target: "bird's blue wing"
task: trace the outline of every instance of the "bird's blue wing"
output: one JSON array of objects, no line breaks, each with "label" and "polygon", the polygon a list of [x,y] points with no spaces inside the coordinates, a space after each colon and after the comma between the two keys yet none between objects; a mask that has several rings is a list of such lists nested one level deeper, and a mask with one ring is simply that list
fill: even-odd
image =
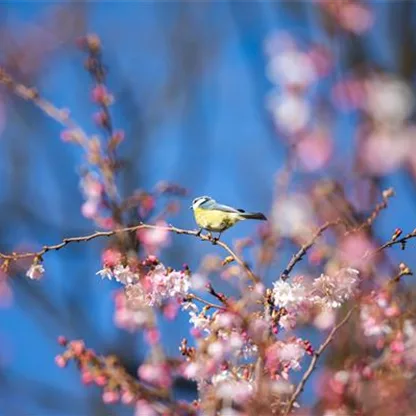
[{"label": "bird's blue wing", "polygon": [[223,212],[234,213],[239,213],[243,212],[242,210],[238,210],[232,207],[226,205],[220,204],[213,200],[210,200],[206,202],[202,204],[201,204],[200,208],[204,209],[213,210],[218,210]]}]

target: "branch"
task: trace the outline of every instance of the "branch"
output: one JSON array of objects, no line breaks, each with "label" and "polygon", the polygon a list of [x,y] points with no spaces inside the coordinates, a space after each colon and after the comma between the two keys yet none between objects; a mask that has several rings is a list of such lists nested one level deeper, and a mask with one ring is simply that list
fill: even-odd
[{"label": "branch", "polygon": [[301,247],[297,253],[293,255],[290,261],[282,273],[280,277],[283,280],[287,280],[291,271],[298,262],[302,259],[309,249],[313,246],[316,241],[322,234],[325,230],[329,228],[343,223],[342,219],[337,219],[339,220],[327,222],[320,227],[309,241]]},{"label": "branch", "polygon": [[403,237],[399,239],[393,237],[388,241],[373,251],[365,253],[363,257],[363,259],[370,257],[371,257],[385,249],[393,246],[399,244],[401,245],[402,250],[404,250],[407,242],[409,240],[416,237],[416,229],[414,229],[414,230]]},{"label": "branch", "polygon": [[51,103],[43,98],[40,97],[38,91],[34,88],[27,87],[14,81],[12,77],[5,72],[3,68],[0,67],[0,83],[6,85],[13,93],[27,101],[31,101],[36,106],[49,116],[68,129],[76,131],[81,145],[86,148],[88,141],[88,137],[83,130],[74,120],[70,118],[68,110],[64,109],[60,109],[56,107]]},{"label": "branch", "polygon": [[324,351],[329,345],[332,341],[336,333],[341,327],[345,325],[352,315],[357,306],[353,306],[346,315],[341,322],[334,327],[331,331],[328,336],[318,349],[318,350],[314,352],[313,357],[308,368],[296,388],[290,399],[286,409],[284,415],[285,416],[289,415],[291,411],[296,400],[303,390],[306,383],[309,378],[316,367],[319,359],[321,355]]},{"label": "branch", "polygon": [[140,229],[156,229],[181,234],[193,236],[198,238],[203,241],[207,241],[219,246],[229,253],[242,269],[243,268],[250,279],[255,283],[259,282],[259,278],[255,275],[247,264],[225,243],[214,238],[210,235],[202,234],[195,230],[191,230],[181,229],[171,225],[169,226],[162,226],[140,223],[139,225],[111,230],[112,231],[98,231],[89,235],[77,237],[64,238],[62,242],[54,245],[44,245],[41,250],[34,252],[18,253],[6,254],[0,253],[0,258],[6,261],[15,261],[24,258],[30,258],[42,260],[43,255],[50,251],[57,251],[72,243],[86,242],[101,237],[109,237],[123,233],[134,232]]}]

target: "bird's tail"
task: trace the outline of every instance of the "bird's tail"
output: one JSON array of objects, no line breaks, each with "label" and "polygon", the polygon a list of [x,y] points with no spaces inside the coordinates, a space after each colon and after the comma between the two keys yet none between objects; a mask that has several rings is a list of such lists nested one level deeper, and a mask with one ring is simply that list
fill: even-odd
[{"label": "bird's tail", "polygon": [[240,214],[244,219],[248,219],[263,220],[263,221],[267,220],[267,219],[264,214],[263,214],[259,212],[253,213],[249,213],[245,212]]}]

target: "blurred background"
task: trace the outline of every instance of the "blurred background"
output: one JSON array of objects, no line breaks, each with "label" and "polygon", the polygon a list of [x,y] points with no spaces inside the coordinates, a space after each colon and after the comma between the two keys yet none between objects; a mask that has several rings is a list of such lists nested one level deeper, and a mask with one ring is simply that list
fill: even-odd
[{"label": "blurred background", "polygon": [[[207,194],[224,203],[249,210],[265,212],[288,242],[279,246],[278,257],[264,277],[268,285],[277,278],[297,246],[297,234],[304,223],[310,224],[311,203],[304,194],[318,183],[342,182],[358,212],[367,213],[380,199],[381,190],[393,186],[398,194],[377,221],[377,239],[388,240],[397,226],[411,232],[416,220],[414,93],[416,61],[415,33],[416,3],[408,1],[382,2],[347,2],[345,11],[339,1],[281,2],[78,2],[6,3],[0,4],[0,64],[18,81],[37,88],[40,93],[60,108],[67,108],[88,133],[98,133],[92,118],[94,110],[90,95],[91,80],[83,67],[84,56],[75,46],[76,38],[94,32],[101,38],[105,63],[109,68],[108,87],[115,97],[112,113],[114,124],[126,132],[119,153],[125,164],[118,179],[121,194],[130,195],[137,189],[151,190],[162,180],[177,183],[189,190],[177,215],[168,220],[179,227],[195,228],[192,216],[187,208],[194,197]],[[53,359],[61,350],[55,339],[59,335],[82,339],[100,354],[116,353],[133,375],[143,356],[141,335],[124,331],[114,326],[114,291],[120,288],[117,283],[99,279],[95,274],[101,267],[101,252],[108,242],[96,239],[88,244],[73,245],[45,257],[45,278],[39,282],[26,279],[24,271],[0,286],[0,415],[108,415],[131,414],[132,409],[103,405],[99,389],[82,386],[77,368],[59,369]],[[80,148],[59,140],[62,128],[32,105],[15,97],[0,86],[0,234],[0,251],[5,253],[56,243],[67,237],[92,233],[97,227],[80,213],[83,197],[80,188],[79,167],[84,159]],[[172,236],[169,246],[160,255],[166,265],[178,268],[185,262],[196,270],[206,253],[222,254],[219,249],[184,236]],[[180,315],[174,323],[161,322],[167,353],[177,355],[179,342],[189,333],[188,315]],[[224,234],[225,242],[256,234],[256,224],[243,223]],[[178,385],[180,396],[195,397],[194,385]],[[312,405],[316,399],[312,380],[302,400]],[[397,258],[412,264],[412,249],[399,254]],[[307,265],[302,263],[298,272],[306,271]],[[281,191],[288,197],[279,199]]]}]

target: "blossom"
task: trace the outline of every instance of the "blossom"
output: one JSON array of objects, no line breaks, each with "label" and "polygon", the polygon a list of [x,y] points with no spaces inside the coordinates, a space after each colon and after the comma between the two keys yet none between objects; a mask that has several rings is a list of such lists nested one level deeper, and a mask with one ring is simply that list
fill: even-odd
[{"label": "blossom", "polygon": [[131,271],[129,266],[126,266],[118,265],[114,268],[113,272],[114,278],[119,282],[123,284],[129,284],[133,283],[136,279],[136,278],[135,274]]},{"label": "blossom", "polygon": [[310,227],[313,222],[313,210],[309,198],[302,194],[298,193],[293,193],[289,195],[278,199],[273,206],[271,217],[271,224],[276,232],[286,237],[295,237],[305,233]]},{"label": "blossom", "polygon": [[113,276],[113,273],[111,269],[107,267],[104,267],[104,268],[100,270],[95,274],[98,275],[103,279],[107,278],[108,280],[112,280]]},{"label": "blossom", "polygon": [[136,402],[135,412],[135,416],[145,416],[143,415],[150,416],[158,416],[159,413],[154,410],[153,406],[148,402],[142,399]]},{"label": "blossom", "polygon": [[33,280],[38,280],[42,278],[44,274],[45,270],[42,264],[35,263],[31,265],[29,269],[26,273],[26,276]]},{"label": "blossom", "polygon": [[297,282],[292,283],[287,281],[279,280],[273,283],[273,296],[274,302],[277,306],[282,307],[289,307],[296,306],[305,300],[306,294],[306,289],[301,283]]},{"label": "blossom", "polygon": [[167,228],[168,224],[164,221],[157,221],[155,228],[137,229],[137,237],[144,246],[147,252],[154,253],[160,248],[164,246],[168,243],[169,239],[169,232]]},{"label": "blossom", "polygon": [[120,291],[115,294],[115,304],[114,321],[116,326],[132,332],[141,328],[146,328],[154,326],[153,319],[153,314],[151,310],[144,300],[145,299],[143,290],[140,285],[127,285],[125,291]]},{"label": "blossom", "polygon": [[168,272],[162,264],[158,264],[146,277],[145,287],[147,291],[147,296],[149,305],[160,305],[165,300],[169,298],[178,298],[183,297],[188,293],[190,286],[190,278],[189,274],[182,271],[174,271]]},{"label": "blossom", "polygon": [[274,118],[276,124],[281,130],[287,134],[293,134],[298,133],[305,128],[310,118],[311,109],[309,103],[304,98],[297,94],[291,93],[286,93],[281,96],[277,96],[277,94],[272,94],[268,101],[268,108],[271,112]]},{"label": "blossom", "polygon": [[366,109],[371,115],[375,119],[379,122],[385,124],[391,124],[395,125],[403,123],[411,114],[413,110],[415,101],[412,91],[409,85],[402,80],[391,76],[384,75],[370,78],[366,83],[367,96],[366,105]]},{"label": "blossom", "polygon": [[283,344],[282,348],[278,350],[278,357],[282,363],[292,369],[297,370],[301,369],[299,362],[305,354],[305,350],[299,343],[294,342],[288,343]]},{"label": "blossom", "polygon": [[285,341],[278,341],[273,344],[269,347],[266,352],[266,364],[269,368],[273,369],[280,368],[284,371],[291,369],[296,370],[300,370],[300,360],[304,357],[305,353],[305,349],[303,345],[301,345],[302,340],[298,339],[294,341],[283,342]]},{"label": "blossom", "polygon": [[341,306],[343,302],[351,297],[354,293],[359,280],[358,277],[359,272],[357,270],[350,268],[342,269],[339,272],[332,276],[322,274],[320,277],[314,280],[313,285],[314,291],[316,295],[313,298],[313,302],[329,308],[337,308]]},{"label": "blossom", "polygon": [[280,53],[272,56],[268,64],[266,71],[269,78],[275,85],[287,84],[287,86],[296,86],[301,87],[308,86],[316,80],[316,71],[313,62],[310,57],[306,54],[297,50],[292,47],[292,49],[288,49]]}]

